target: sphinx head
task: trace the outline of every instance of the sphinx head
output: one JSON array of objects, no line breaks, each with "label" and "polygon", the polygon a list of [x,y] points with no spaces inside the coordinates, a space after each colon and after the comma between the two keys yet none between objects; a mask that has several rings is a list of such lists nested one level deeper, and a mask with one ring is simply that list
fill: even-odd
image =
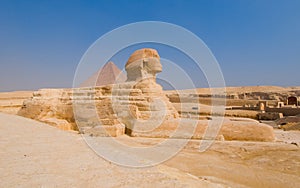
[{"label": "sphinx head", "polygon": [[162,66],[160,62],[160,58],[156,50],[154,49],[145,48],[136,51],[130,56],[125,66],[125,68],[127,72],[127,81],[139,81],[145,79],[156,79],[156,74],[162,71]]}]

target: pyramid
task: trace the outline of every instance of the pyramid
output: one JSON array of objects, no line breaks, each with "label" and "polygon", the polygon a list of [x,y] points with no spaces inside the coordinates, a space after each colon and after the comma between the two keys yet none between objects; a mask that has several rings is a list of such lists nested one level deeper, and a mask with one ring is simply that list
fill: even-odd
[{"label": "pyramid", "polygon": [[90,87],[107,85],[117,83],[125,82],[126,80],[126,75],[122,73],[122,71],[112,62],[108,62],[99,70],[89,78],[81,84],[80,83],[80,87]]}]

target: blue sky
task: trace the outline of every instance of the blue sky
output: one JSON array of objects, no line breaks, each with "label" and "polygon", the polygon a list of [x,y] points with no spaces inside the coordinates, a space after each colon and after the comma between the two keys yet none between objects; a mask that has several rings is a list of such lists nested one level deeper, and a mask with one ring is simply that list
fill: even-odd
[{"label": "blue sky", "polygon": [[[179,1],[174,0],[154,1],[140,1],[136,0],[118,1],[111,1],[43,0],[29,0],[25,1],[7,0],[0,0],[0,91],[25,90],[54,87],[71,87],[76,67],[84,53],[92,43],[104,34],[120,26],[134,22],[143,21],[161,21],[173,23],[188,29],[204,41],[218,60],[223,72],[227,86],[252,85],[274,85],[285,86],[300,85],[300,1],[296,0],[277,1],[260,0],[256,1],[238,0],[233,1],[228,0],[208,1],[195,0]],[[117,61],[118,66],[124,65],[127,59]],[[196,87],[201,87],[202,83],[196,83]],[[200,75],[199,80],[203,79]]]}]

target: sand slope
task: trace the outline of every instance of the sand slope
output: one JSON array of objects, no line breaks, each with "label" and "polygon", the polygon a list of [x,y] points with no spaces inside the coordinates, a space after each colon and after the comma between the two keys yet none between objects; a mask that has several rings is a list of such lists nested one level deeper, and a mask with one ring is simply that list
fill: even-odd
[{"label": "sand slope", "polygon": [[[0,187],[100,187],[225,187],[300,187],[300,131],[286,132],[280,130],[276,131],[277,142],[246,142],[230,141],[216,142],[204,153],[198,152],[200,140],[193,140],[181,151],[174,157],[163,164],[150,168],[127,168],[115,165],[101,158],[92,151],[77,133],[62,131],[43,123],[17,116],[0,113]],[[130,145],[140,144],[145,145],[151,145],[161,140],[157,139],[135,138],[124,136],[116,138]]]},{"label": "sand slope", "polygon": [[43,186],[48,187],[142,187],[221,187],[206,180],[200,180],[178,170],[173,168],[162,165],[156,167],[137,169],[117,166],[106,161],[95,154],[85,143],[80,135],[73,133],[62,131],[48,125],[18,116],[4,114],[0,114],[0,187],[39,187]]}]

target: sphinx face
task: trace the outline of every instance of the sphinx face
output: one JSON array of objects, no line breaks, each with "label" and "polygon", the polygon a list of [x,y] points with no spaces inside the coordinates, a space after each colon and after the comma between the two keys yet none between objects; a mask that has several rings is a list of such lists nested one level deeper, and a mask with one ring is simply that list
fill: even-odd
[{"label": "sphinx face", "polygon": [[157,73],[162,72],[162,66],[159,59],[157,58],[144,58],[131,63],[131,64],[126,67],[128,81],[134,81],[141,80],[147,78],[151,78],[151,77],[155,78]]},{"label": "sphinx face", "polygon": [[125,68],[127,72],[127,81],[139,81],[145,79],[149,79],[153,78],[154,81],[157,73],[162,72],[162,66],[160,62],[160,58],[156,50],[152,49],[150,49],[144,48],[146,49],[141,49],[134,52],[129,58],[125,66]]},{"label": "sphinx face", "polygon": [[144,68],[148,73],[155,74],[161,72],[162,72],[162,66],[159,59],[157,58],[144,58],[143,60],[143,64]]}]

